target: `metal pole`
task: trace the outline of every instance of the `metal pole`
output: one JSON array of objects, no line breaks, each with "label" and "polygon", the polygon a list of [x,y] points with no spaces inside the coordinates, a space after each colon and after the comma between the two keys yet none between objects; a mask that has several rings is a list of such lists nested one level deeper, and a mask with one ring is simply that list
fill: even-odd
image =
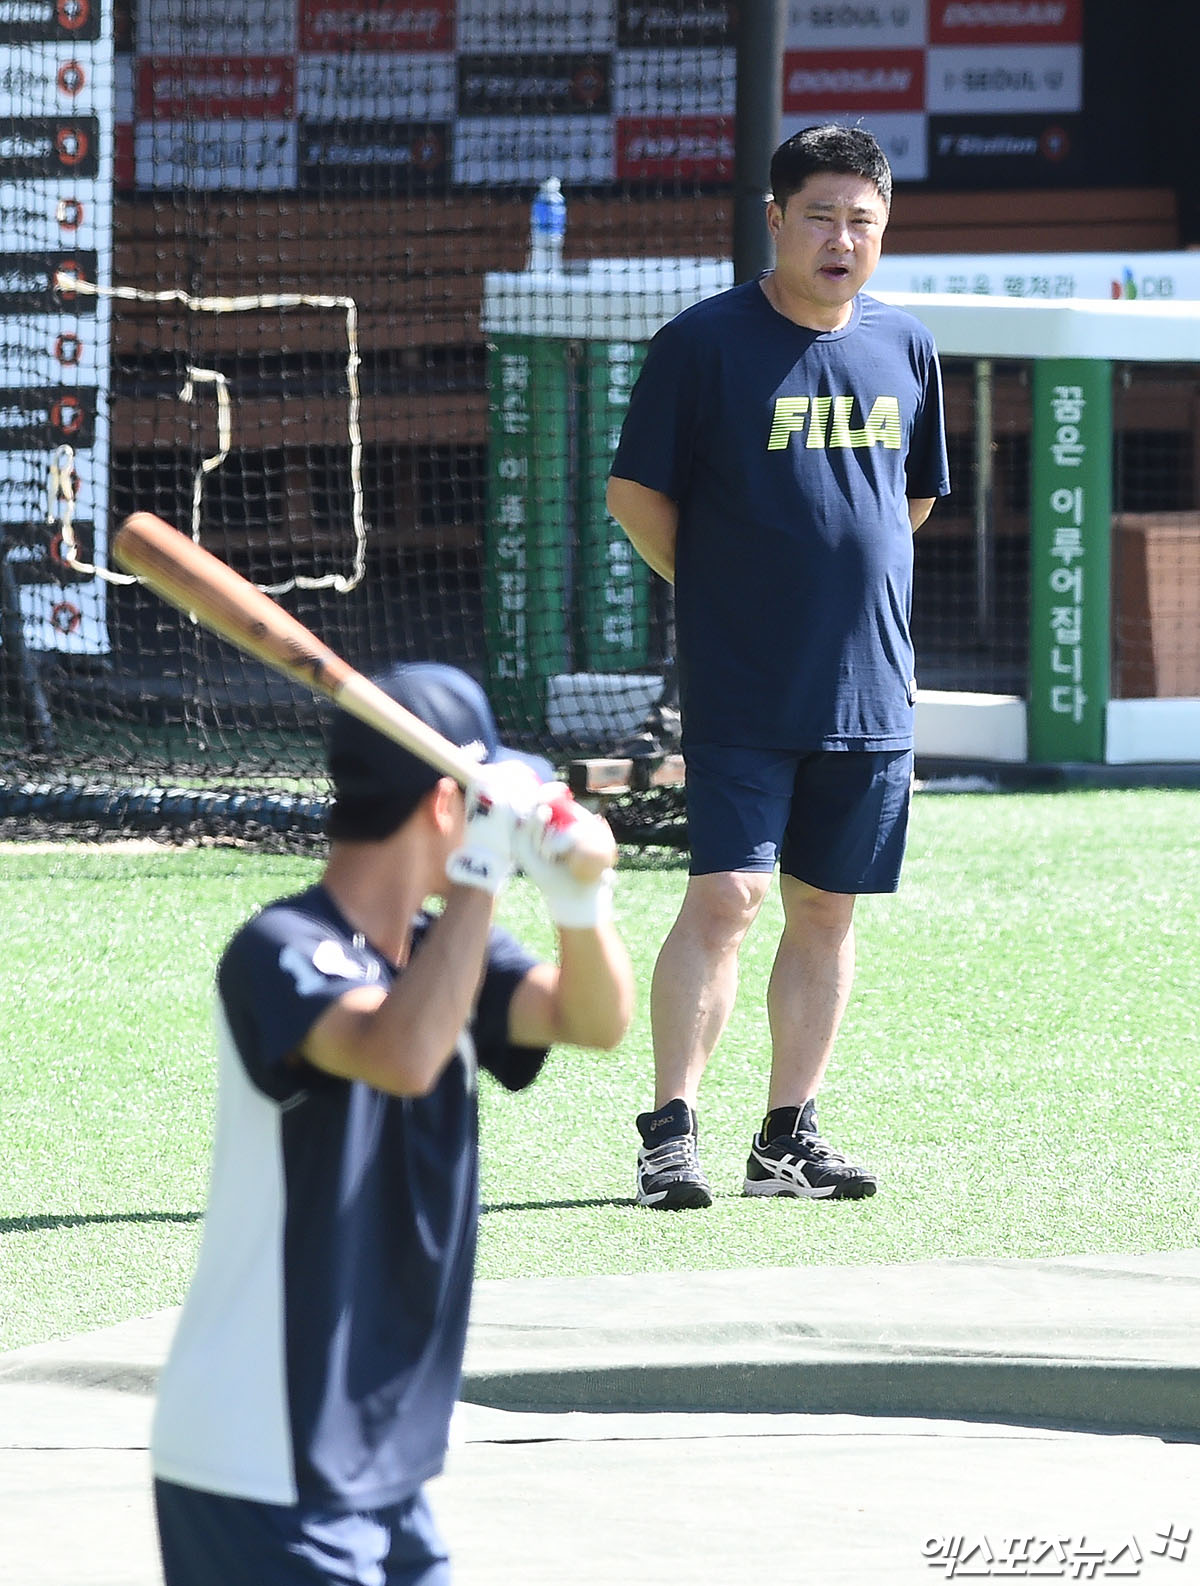
[{"label": "metal pole", "polygon": [[976,628],[979,643],[986,645],[991,642],[993,622],[994,546],[994,372],[991,359],[977,359],[974,368],[974,504],[975,588]]},{"label": "metal pole", "polygon": [[785,0],[744,0],[739,7],[737,28],[733,238],[732,245],[735,283],[750,280],[773,265],[773,252],[765,223],[764,204],[768,190],[770,159],[780,140]]}]

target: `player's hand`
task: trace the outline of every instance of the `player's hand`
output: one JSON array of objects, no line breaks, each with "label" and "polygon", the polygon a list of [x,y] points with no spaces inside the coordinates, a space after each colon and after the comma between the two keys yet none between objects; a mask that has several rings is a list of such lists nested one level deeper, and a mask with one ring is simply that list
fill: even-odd
[{"label": "player's hand", "polygon": [[504,761],[481,768],[479,779],[464,794],[467,818],[463,842],[447,861],[447,878],[452,884],[472,887],[496,896],[514,868],[514,842],[518,829],[531,818],[542,786],[531,769],[517,761]]},{"label": "player's hand", "polygon": [[576,879],[568,866],[569,856],[585,838],[589,847],[600,848],[612,837],[602,819],[580,806],[563,783],[548,783],[539,788],[536,806],[529,817],[521,822],[516,833],[513,851],[515,862],[542,892],[554,923],[571,928],[592,928],[611,917],[614,873],[610,866],[588,881]]}]

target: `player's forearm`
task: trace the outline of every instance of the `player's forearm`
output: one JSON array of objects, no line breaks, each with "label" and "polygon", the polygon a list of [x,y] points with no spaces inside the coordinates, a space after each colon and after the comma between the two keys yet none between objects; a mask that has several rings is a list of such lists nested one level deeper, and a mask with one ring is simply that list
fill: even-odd
[{"label": "player's forearm", "polygon": [[414,1094],[423,1094],[434,1087],[472,1013],[483,971],[492,924],[494,899],[476,888],[450,887],[440,916],[431,927],[381,1010],[384,1020],[378,1035],[385,1049],[394,1051]]},{"label": "player's forearm", "polygon": [[373,987],[356,988],[331,1007],[308,1035],[303,1055],[318,1068],[394,1095],[419,1097],[432,1091],[452,1055],[473,1008],[482,973],[492,921],[493,898],[478,889],[452,887],[440,918],[431,926],[417,952],[384,997]]},{"label": "player's forearm", "polygon": [[553,1003],[553,1042],[604,1049],[615,1047],[625,1034],[632,1016],[634,1000],[633,974],[627,953],[613,925],[606,921],[594,928],[580,929],[560,928],[558,981]]},{"label": "player's forearm", "polygon": [[667,496],[629,480],[614,476],[608,482],[607,509],[620,525],[639,555],[651,568],[668,582],[674,583],[678,516],[677,504]]}]

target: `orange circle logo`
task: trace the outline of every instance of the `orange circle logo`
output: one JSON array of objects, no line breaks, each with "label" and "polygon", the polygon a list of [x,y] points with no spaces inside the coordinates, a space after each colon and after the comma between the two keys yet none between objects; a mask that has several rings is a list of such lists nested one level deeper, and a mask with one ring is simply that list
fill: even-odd
[{"label": "orange circle logo", "polygon": [[54,146],[62,165],[71,166],[78,164],[86,158],[90,145],[87,133],[81,129],[72,127],[62,127],[55,133]]},{"label": "orange circle logo", "polygon": [[80,609],[70,602],[63,601],[57,603],[52,607],[50,615],[50,624],[57,632],[67,635],[74,633],[80,626],[82,615]]},{"label": "orange circle logo", "polygon": [[65,397],[54,403],[50,411],[50,419],[52,426],[62,434],[67,435],[74,434],[83,426],[84,414],[82,407],[74,397]]},{"label": "orange circle logo", "polygon": [[58,26],[69,32],[76,32],[86,26],[90,18],[90,0],[56,0],[55,15]]}]

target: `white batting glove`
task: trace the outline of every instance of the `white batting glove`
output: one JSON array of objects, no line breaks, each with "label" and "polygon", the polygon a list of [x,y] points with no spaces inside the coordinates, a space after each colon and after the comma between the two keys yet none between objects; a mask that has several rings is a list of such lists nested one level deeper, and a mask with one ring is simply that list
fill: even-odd
[{"label": "white batting glove", "polygon": [[541,786],[535,810],[517,829],[513,850],[515,862],[540,889],[555,925],[573,928],[593,928],[611,918],[614,871],[608,867],[593,880],[581,881],[573,875],[567,862],[585,823],[604,823],[577,803],[563,783],[552,783]]},{"label": "white batting glove", "polygon": [[467,818],[463,843],[447,860],[446,877],[452,884],[476,888],[495,896],[514,869],[514,840],[519,827],[530,818],[541,786],[530,768],[517,762],[500,762],[495,765],[481,768],[479,780],[465,792]]}]

